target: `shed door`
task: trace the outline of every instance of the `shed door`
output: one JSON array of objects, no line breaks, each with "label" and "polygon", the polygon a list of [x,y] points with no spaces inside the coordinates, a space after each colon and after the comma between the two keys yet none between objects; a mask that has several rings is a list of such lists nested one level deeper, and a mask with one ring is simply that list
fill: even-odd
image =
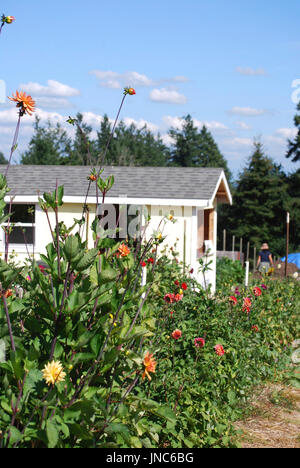
[{"label": "shed door", "polygon": [[213,243],[214,241],[214,209],[207,209],[209,210],[204,210],[204,240],[211,240]]}]

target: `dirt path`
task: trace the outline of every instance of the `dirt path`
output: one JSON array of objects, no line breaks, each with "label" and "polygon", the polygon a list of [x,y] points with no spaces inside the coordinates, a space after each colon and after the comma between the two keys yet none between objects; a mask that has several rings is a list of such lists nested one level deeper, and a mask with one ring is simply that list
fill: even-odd
[{"label": "dirt path", "polygon": [[235,423],[235,427],[241,432],[238,438],[242,448],[300,448],[300,389],[289,385],[279,384],[268,384],[257,389],[253,398],[249,405],[246,418]]}]

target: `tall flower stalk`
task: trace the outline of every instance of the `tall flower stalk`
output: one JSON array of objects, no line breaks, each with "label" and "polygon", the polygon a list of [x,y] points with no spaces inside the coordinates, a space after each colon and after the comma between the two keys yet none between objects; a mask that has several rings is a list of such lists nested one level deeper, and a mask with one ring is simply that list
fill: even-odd
[{"label": "tall flower stalk", "polygon": [[[124,90],[122,99],[114,121],[114,123],[101,158],[99,164],[99,168],[97,173],[95,172],[90,176],[84,203],[83,208],[82,219],[85,213],[87,204],[87,200],[92,182],[95,181],[96,183],[96,192],[97,196],[96,211],[98,207],[98,180],[100,175],[103,170],[102,167],[105,161],[108,149],[110,144],[118,121],[125,99],[127,95],[135,95],[136,93],[133,87],[125,87]],[[77,120],[69,116],[67,123],[72,125],[76,125],[82,135],[84,135],[84,133],[80,126]],[[84,138],[87,148],[89,160],[91,159],[90,157],[89,146],[86,138]],[[103,194],[102,203],[104,203],[105,194]],[[79,230],[79,234],[81,235],[81,230]]]},{"label": "tall flower stalk", "polygon": [[17,103],[16,106],[19,109],[18,114],[18,119],[16,128],[11,149],[9,160],[6,169],[5,173],[5,177],[7,176],[8,172],[11,162],[13,154],[17,147],[18,136],[20,127],[21,119],[26,113],[31,116],[35,109],[35,102],[30,95],[28,95],[24,92],[20,92],[16,91],[16,93],[13,97],[9,97],[10,100]]}]

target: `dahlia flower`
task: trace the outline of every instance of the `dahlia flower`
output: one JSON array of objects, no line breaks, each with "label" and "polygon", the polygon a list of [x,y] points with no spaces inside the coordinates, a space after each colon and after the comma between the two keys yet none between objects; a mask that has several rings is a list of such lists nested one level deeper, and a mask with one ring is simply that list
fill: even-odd
[{"label": "dahlia flower", "polygon": [[44,368],[42,372],[43,372],[43,377],[48,385],[53,385],[64,380],[66,374],[63,370],[62,363],[61,365],[60,361],[55,361],[53,360],[52,362],[47,364]]}]

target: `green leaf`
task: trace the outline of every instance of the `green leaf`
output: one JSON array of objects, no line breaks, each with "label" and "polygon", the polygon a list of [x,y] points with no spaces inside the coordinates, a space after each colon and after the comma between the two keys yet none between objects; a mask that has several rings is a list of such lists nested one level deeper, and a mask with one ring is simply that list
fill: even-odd
[{"label": "green leaf", "polygon": [[131,437],[130,441],[131,443],[131,447],[136,448],[141,448],[143,447],[142,443],[139,438],[134,436],[135,437]]},{"label": "green leaf", "polygon": [[37,384],[37,383],[42,381],[42,372],[38,369],[31,369],[28,373],[25,380],[23,392],[24,396],[26,396],[26,395],[34,390]]},{"label": "green leaf", "polygon": [[9,426],[10,436],[10,444],[12,444],[12,445],[21,440],[23,436],[21,432],[15,427],[13,426]]},{"label": "green leaf", "polygon": [[99,276],[100,283],[105,283],[110,281],[114,281],[117,276],[118,276],[118,272],[114,269],[112,267],[108,266],[102,271],[101,272]]},{"label": "green leaf", "polygon": [[9,414],[12,414],[12,410],[11,406],[6,402],[8,401],[2,400],[1,402],[1,406],[4,410],[5,411]]},{"label": "green leaf", "polygon": [[75,365],[81,362],[85,362],[90,361],[93,359],[94,359],[94,354],[90,353],[79,353],[75,355],[73,361],[72,359],[72,363],[75,367]]},{"label": "green leaf", "polygon": [[83,271],[85,270],[92,265],[98,253],[98,249],[96,248],[92,248],[94,249],[91,249],[85,254],[80,259],[76,264],[76,269],[79,271]]},{"label": "green leaf", "polygon": [[56,425],[53,421],[48,420],[46,424],[46,431],[48,442],[48,448],[55,448],[56,444],[57,446],[59,436],[59,432]]},{"label": "green leaf", "polygon": [[55,199],[55,194],[54,194],[50,192],[44,192],[43,195],[44,199],[48,204],[49,205],[53,208],[54,207]]},{"label": "green leaf", "polygon": [[58,206],[62,206],[63,204],[64,187],[65,186],[59,186],[57,190],[57,196]]},{"label": "green leaf", "polygon": [[176,416],[172,409],[167,406],[161,406],[156,410],[156,414],[163,417],[165,419],[170,422],[175,422],[176,420]]},{"label": "green leaf", "polygon": [[64,248],[64,252],[68,261],[70,262],[77,256],[80,251],[80,243],[78,237],[74,235],[69,235],[65,241]]},{"label": "green leaf", "polygon": [[120,434],[125,441],[126,442],[129,444],[130,442],[130,432],[127,426],[121,423],[111,423],[110,425],[105,428],[105,432],[111,433],[115,433]]}]

